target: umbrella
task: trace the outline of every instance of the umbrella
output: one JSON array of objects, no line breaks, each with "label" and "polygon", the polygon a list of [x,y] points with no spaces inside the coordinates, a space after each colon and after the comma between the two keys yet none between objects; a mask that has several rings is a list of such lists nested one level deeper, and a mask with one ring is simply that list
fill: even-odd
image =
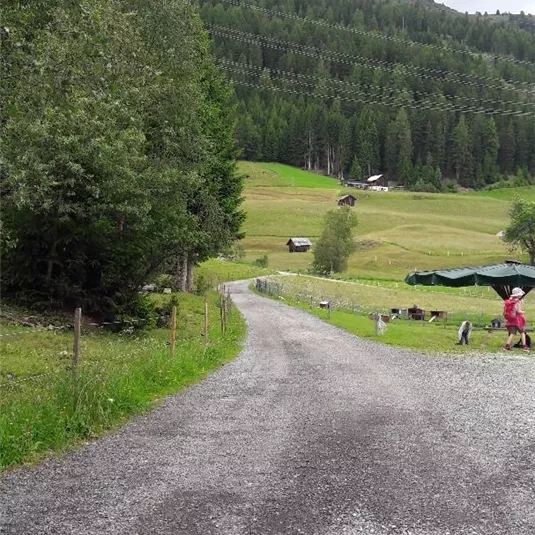
[{"label": "umbrella", "polygon": [[535,286],[535,267],[515,261],[507,261],[503,263],[485,266],[457,268],[432,271],[416,272],[410,273],[404,280],[410,285],[438,285],[452,287],[481,286],[490,286],[504,299],[510,297],[513,287],[521,287],[526,294]]}]

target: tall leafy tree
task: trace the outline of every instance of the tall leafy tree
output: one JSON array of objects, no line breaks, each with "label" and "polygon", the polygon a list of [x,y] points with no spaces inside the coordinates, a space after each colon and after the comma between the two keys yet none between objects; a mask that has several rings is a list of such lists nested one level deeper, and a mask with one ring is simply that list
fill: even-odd
[{"label": "tall leafy tree", "polygon": [[315,271],[321,274],[328,275],[335,273],[340,273],[346,270],[349,257],[355,250],[355,244],[352,235],[353,228],[357,225],[357,216],[349,207],[345,206],[337,210],[329,211],[326,215],[324,221],[324,227],[321,235],[313,250],[314,258],[313,264]]},{"label": "tall leafy tree", "polygon": [[535,265],[535,202],[516,197],[513,201],[510,208],[509,213],[511,220],[509,225],[505,231],[504,240],[513,246],[520,249],[529,255],[529,259],[530,265]]},{"label": "tall leafy tree", "polygon": [[183,0],[126,0],[111,3],[104,0],[83,0],[76,4],[55,2],[30,4],[11,3],[3,14],[9,32],[2,61],[2,96],[5,113],[2,130],[5,171],[3,175],[2,248],[4,259],[2,278],[4,292],[65,306],[83,304],[86,311],[113,312],[134,303],[139,286],[169,260],[180,259],[186,269],[186,281],[191,283],[190,268],[197,260],[216,254],[239,236],[241,181],[235,170],[233,95],[214,69],[210,56],[207,37],[193,6]]}]

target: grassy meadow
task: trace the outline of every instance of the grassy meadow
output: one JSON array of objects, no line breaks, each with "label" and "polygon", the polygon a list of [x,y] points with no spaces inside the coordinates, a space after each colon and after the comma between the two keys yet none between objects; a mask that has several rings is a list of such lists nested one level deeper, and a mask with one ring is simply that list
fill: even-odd
[{"label": "grassy meadow", "polygon": [[[31,461],[51,451],[58,451],[84,440],[90,439],[123,422],[130,416],[150,408],[156,400],[196,381],[237,354],[245,331],[243,319],[236,311],[232,314],[228,331],[223,336],[219,323],[218,295],[214,292],[208,294],[209,310],[209,343],[205,346],[204,331],[204,297],[179,294],[175,355],[171,358],[168,343],[170,336],[169,327],[139,332],[120,331],[113,332],[83,324],[77,385],[72,382],[71,367],[73,340],[73,331],[44,331],[3,323],[1,343],[2,360],[0,372],[0,467],[7,467]],[[169,295],[158,296],[159,305],[170,299]]]},{"label": "grassy meadow", "polygon": [[245,201],[244,206],[247,213],[244,244],[248,262],[267,253],[271,269],[296,271],[307,269],[312,261],[312,253],[289,254],[285,245],[289,237],[309,237],[314,244],[321,231],[323,214],[330,209],[335,208],[337,197],[350,191],[358,200],[355,209],[359,217],[359,224],[355,232],[358,250],[351,258],[344,278],[361,278],[402,280],[409,271],[499,262],[512,256],[519,258],[519,254],[512,254],[496,234],[507,226],[509,202],[515,193],[535,200],[535,188],[523,188],[471,193],[437,194],[402,192],[373,192],[342,188],[336,180],[280,164],[242,162],[239,169],[246,177]]},{"label": "grassy meadow", "polygon": [[[389,345],[408,348],[426,352],[446,352],[453,353],[478,351],[488,353],[500,351],[506,337],[503,331],[489,332],[483,329],[493,318],[502,314],[502,301],[495,292],[486,288],[447,289],[429,288],[425,290],[400,284],[380,282],[376,285],[368,281],[362,283],[322,280],[305,276],[278,276],[267,279],[272,298],[281,299],[286,304],[297,307],[360,337],[374,340]],[[426,321],[409,321],[405,319],[390,321],[385,334],[376,336],[374,322],[367,317],[372,311],[390,315],[390,308],[409,308],[415,304],[427,311]],[[458,328],[465,319],[471,321],[474,327],[470,346],[456,346]],[[535,304],[528,299],[525,308],[529,328],[535,328]],[[444,310],[448,312],[448,320],[429,323],[430,310]],[[332,302],[333,309],[330,313],[318,306],[321,299]]]}]

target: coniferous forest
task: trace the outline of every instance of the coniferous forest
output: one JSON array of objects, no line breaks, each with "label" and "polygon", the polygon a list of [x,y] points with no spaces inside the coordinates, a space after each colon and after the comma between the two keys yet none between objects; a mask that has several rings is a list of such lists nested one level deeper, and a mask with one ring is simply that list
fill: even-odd
[{"label": "coniferous forest", "polygon": [[234,83],[239,102],[237,137],[245,159],[283,162],[340,178],[359,180],[377,172],[386,172],[391,180],[412,189],[442,191],[448,182],[477,189],[515,175],[517,184],[535,177],[535,18],[521,14],[461,14],[430,1],[401,2],[396,0],[256,0],[252,4],[236,0],[201,0],[201,14],[214,40],[214,52],[219,66]]}]

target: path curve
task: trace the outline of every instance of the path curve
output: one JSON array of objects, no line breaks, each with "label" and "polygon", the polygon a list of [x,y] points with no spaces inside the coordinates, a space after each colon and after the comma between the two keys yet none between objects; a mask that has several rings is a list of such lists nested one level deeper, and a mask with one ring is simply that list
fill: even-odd
[{"label": "path curve", "polygon": [[245,282],[230,285],[235,303],[246,317],[250,332],[241,355],[202,382],[167,399],[161,407],[144,416],[135,418],[120,430],[61,458],[53,458],[35,467],[16,470],[1,477],[0,534],[113,535],[272,535],[276,534],[335,535],[367,534],[388,535],[525,535],[535,533],[535,359],[504,355],[477,358],[429,357],[360,340],[305,313],[250,293]]}]

